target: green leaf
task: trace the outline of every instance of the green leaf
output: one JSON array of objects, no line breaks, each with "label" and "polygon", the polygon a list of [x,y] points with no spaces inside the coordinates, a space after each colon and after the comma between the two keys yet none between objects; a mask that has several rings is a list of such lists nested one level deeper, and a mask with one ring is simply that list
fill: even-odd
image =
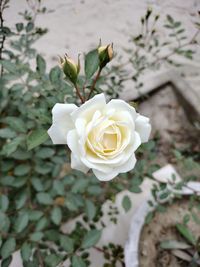
[{"label": "green leaf", "polygon": [[131,208],[132,204],[130,199],[129,196],[124,196],[122,201],[122,205],[125,211],[128,212]]},{"label": "green leaf", "polygon": [[189,245],[186,243],[175,240],[165,240],[167,241],[163,241],[160,243],[160,247],[163,249],[187,249],[191,248],[191,245]]},{"label": "green leaf", "polygon": [[61,69],[57,66],[53,68],[52,68],[49,74],[49,77],[52,84],[56,84],[59,85],[60,83],[60,82],[62,75]]},{"label": "green leaf", "polygon": [[9,257],[3,260],[1,264],[1,267],[9,267],[12,260],[12,256],[9,256]]},{"label": "green leaf", "polygon": [[38,146],[46,141],[49,137],[46,130],[42,129],[40,129],[33,131],[27,138],[27,142],[28,150],[30,150]]},{"label": "green leaf", "polygon": [[0,252],[2,259],[7,259],[15,250],[16,246],[16,242],[14,238],[8,238],[2,246],[1,250],[1,254]]},{"label": "green leaf", "polygon": [[41,179],[34,177],[31,179],[31,182],[36,191],[43,191],[44,189],[44,187],[41,181]]},{"label": "green leaf", "polygon": [[30,240],[34,242],[38,242],[39,241],[43,238],[44,234],[41,232],[36,232],[30,235]]},{"label": "green leaf", "polygon": [[81,257],[75,255],[72,257],[72,261],[71,264],[72,262],[72,267],[86,267],[86,265],[84,261]]},{"label": "green leaf", "polygon": [[87,216],[89,220],[93,220],[96,214],[96,208],[94,204],[90,200],[86,200],[85,203],[85,211]]},{"label": "green leaf", "polygon": [[68,237],[69,236],[61,235],[60,238],[60,245],[66,252],[71,253],[74,251],[74,241],[73,239]]},{"label": "green leaf", "polygon": [[51,212],[51,219],[54,224],[59,225],[61,223],[62,217],[62,212],[60,208],[61,207],[54,207],[52,211]]},{"label": "green leaf", "polygon": [[21,177],[17,177],[16,180],[15,178],[12,185],[10,186],[17,188],[23,187],[27,181],[28,178],[24,176],[19,176]]},{"label": "green leaf", "polygon": [[74,184],[71,190],[71,192],[76,193],[83,193],[86,189],[88,184],[88,180],[84,178],[80,178],[82,179],[78,179]]},{"label": "green leaf", "polygon": [[37,223],[35,229],[36,232],[41,231],[49,225],[49,221],[46,217],[42,217]]},{"label": "green leaf", "polygon": [[59,229],[55,230],[56,229],[50,229],[52,230],[47,230],[44,232],[45,236],[45,240],[46,239],[50,241],[56,242],[56,244],[59,240],[60,234]]},{"label": "green leaf", "polygon": [[87,54],[86,53],[85,60],[85,74],[87,79],[90,79],[94,74],[97,70],[99,66],[99,56],[98,51],[99,50],[95,49],[91,51]]},{"label": "green leaf", "polygon": [[16,151],[12,154],[12,158],[16,159],[17,160],[26,160],[31,158],[32,154],[30,151],[23,150],[21,149],[17,149],[17,151]]},{"label": "green leaf", "polygon": [[16,74],[17,69],[15,64],[9,60],[1,60],[0,62],[4,69],[6,69],[8,72]]},{"label": "green leaf", "polygon": [[19,192],[16,197],[15,201],[16,207],[16,209],[21,209],[25,204],[27,200],[27,191],[25,190],[20,192]]},{"label": "green leaf", "polygon": [[5,144],[2,149],[2,154],[5,154],[7,156],[11,155],[12,153],[16,151],[16,150],[23,140],[24,138],[20,136],[18,137],[17,137],[10,142]]},{"label": "green leaf", "polygon": [[8,209],[9,204],[9,200],[7,196],[2,194],[1,196],[0,194],[0,210],[4,212]]},{"label": "green leaf", "polygon": [[8,216],[4,213],[1,211],[0,212],[0,232],[6,232],[8,231],[10,226],[10,222]]},{"label": "green leaf", "polygon": [[142,192],[141,188],[137,185],[132,185],[130,189],[129,190],[130,192],[135,193],[141,193]]},{"label": "green leaf", "polygon": [[55,180],[53,183],[53,187],[55,191],[58,195],[62,195],[61,196],[65,194],[64,186],[62,182],[63,181]]},{"label": "green leaf", "polygon": [[43,162],[41,161],[37,166],[36,164],[35,171],[38,173],[44,175],[51,172],[52,170],[52,166],[50,165],[48,165],[47,161],[45,165],[41,163]]},{"label": "green leaf", "polygon": [[155,212],[151,211],[146,215],[145,220],[145,224],[149,224],[152,220],[154,215],[154,213]]},{"label": "green leaf", "polygon": [[46,255],[44,262],[45,260],[46,266],[50,267],[54,267],[58,265],[62,260],[62,257],[58,255],[52,254],[47,256]]},{"label": "green leaf", "polygon": [[196,243],[196,239],[193,235],[191,231],[187,228],[188,227],[182,224],[176,224],[176,227],[179,232],[187,241],[193,245],[197,244]]},{"label": "green leaf", "polygon": [[30,258],[32,254],[32,249],[30,244],[26,242],[22,245],[21,250],[21,256],[23,260],[24,261],[28,261]]},{"label": "green leaf", "polygon": [[174,19],[169,15],[166,16],[168,21],[170,24],[174,24]]},{"label": "green leaf", "polygon": [[102,193],[102,188],[100,186],[96,185],[91,185],[87,187],[87,190],[90,195],[98,196],[99,195]]},{"label": "green leaf", "polygon": [[50,148],[42,148],[34,155],[37,157],[43,159],[49,158],[51,157],[55,154],[55,150]]},{"label": "green leaf", "polygon": [[23,176],[28,174],[30,170],[31,169],[29,165],[25,164],[21,164],[17,166],[14,170],[14,174],[17,176]]},{"label": "green leaf", "polygon": [[27,130],[25,122],[20,118],[19,117],[9,116],[10,117],[6,117],[5,122],[8,123],[11,128],[18,132],[22,133],[26,133]]},{"label": "green leaf", "polygon": [[15,231],[18,233],[22,232],[27,226],[28,225],[29,217],[27,213],[22,213],[24,214],[20,214],[16,220],[14,226]]},{"label": "green leaf", "polygon": [[39,203],[45,205],[49,205],[53,204],[53,200],[51,196],[49,195],[51,194],[45,193],[38,193],[36,196]]},{"label": "green leaf", "polygon": [[26,32],[31,32],[29,31],[33,30],[34,26],[34,23],[30,22],[29,21],[26,27]]},{"label": "green leaf", "polygon": [[174,23],[174,28],[177,28],[181,26],[181,22],[178,22],[178,21]]},{"label": "green leaf", "polygon": [[7,139],[14,138],[16,135],[15,131],[11,130],[13,129],[7,128],[2,128],[4,129],[0,129],[0,137],[3,138]]},{"label": "green leaf", "polygon": [[37,55],[36,62],[37,66],[36,68],[40,75],[43,76],[45,74],[46,68],[46,63],[43,57],[39,55]]},{"label": "green leaf", "polygon": [[43,212],[38,210],[32,210],[30,211],[29,212],[29,220],[32,221],[36,221],[40,219],[43,215]]},{"label": "green leaf", "polygon": [[19,32],[23,30],[23,23],[17,23],[16,26],[17,31]]},{"label": "green leaf", "polygon": [[89,248],[95,245],[100,240],[102,231],[100,230],[94,229],[96,230],[91,230],[88,232],[87,233],[84,237],[81,247],[85,249]]}]

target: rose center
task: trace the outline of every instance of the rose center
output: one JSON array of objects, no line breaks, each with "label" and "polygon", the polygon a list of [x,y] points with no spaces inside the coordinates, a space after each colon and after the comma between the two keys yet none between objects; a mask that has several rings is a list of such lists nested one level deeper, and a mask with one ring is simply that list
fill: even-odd
[{"label": "rose center", "polygon": [[102,144],[104,149],[104,152],[114,151],[116,149],[117,145],[117,134],[115,133],[104,133],[103,136],[102,140]]}]

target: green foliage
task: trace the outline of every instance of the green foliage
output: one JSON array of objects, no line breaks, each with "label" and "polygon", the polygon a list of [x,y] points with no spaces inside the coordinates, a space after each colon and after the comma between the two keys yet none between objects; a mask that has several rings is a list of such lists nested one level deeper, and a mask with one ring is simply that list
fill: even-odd
[{"label": "green foliage", "polygon": [[[101,249],[96,246],[101,237],[102,230],[105,226],[101,220],[103,214],[101,208],[106,199],[114,199],[116,194],[125,188],[135,193],[141,193],[140,186],[145,176],[151,176],[158,166],[148,163],[155,158],[157,144],[153,141],[143,146],[138,150],[138,156],[144,158],[136,164],[134,171],[123,175],[123,179],[116,182],[111,181],[108,187],[101,183],[91,174],[86,175],[65,167],[69,162],[69,154],[65,146],[53,146],[48,137],[47,130],[51,124],[51,110],[55,103],[75,103],[79,106],[80,102],[71,83],[65,80],[62,70],[57,66],[47,70],[45,59],[34,49],[33,44],[48,30],[37,27],[35,21],[36,15],[46,13],[46,9],[41,6],[41,1],[35,0],[35,8],[21,13],[23,19],[13,27],[0,32],[0,36],[6,37],[7,41],[4,45],[0,62],[3,73],[0,78],[0,85],[2,89],[0,93],[0,144],[1,148],[0,155],[0,253],[2,260],[1,267],[9,266],[12,259],[12,253],[19,248],[24,266],[31,267],[41,266],[40,260],[43,259],[43,265],[53,267],[67,259],[71,261],[72,267],[85,267],[90,265],[87,249],[94,247],[104,253],[106,258],[109,262],[107,266],[114,266],[119,262],[123,265],[123,252],[121,247],[113,244]],[[77,84],[78,88],[84,88],[86,97],[92,85],[93,93],[102,92],[102,87],[106,85],[106,93],[113,98],[118,97],[126,73],[117,67],[113,67],[111,79],[98,78],[99,60],[98,49],[94,49],[85,55],[85,76],[78,75]],[[61,233],[61,225],[76,217],[83,213],[84,223],[77,223],[73,230],[67,234]],[[131,208],[131,201],[127,195],[122,199],[122,205],[126,212]],[[144,68],[145,59],[139,56],[134,58],[137,69]],[[118,211],[115,207],[110,210],[110,219],[113,224],[117,222]],[[173,23],[168,20],[169,25],[176,23],[177,34],[184,34],[179,25],[173,20]],[[35,62],[36,68],[32,68],[31,60]],[[148,13],[145,17],[147,21],[152,14]],[[137,42],[142,40],[139,36]],[[198,216],[192,215],[198,220]]]}]

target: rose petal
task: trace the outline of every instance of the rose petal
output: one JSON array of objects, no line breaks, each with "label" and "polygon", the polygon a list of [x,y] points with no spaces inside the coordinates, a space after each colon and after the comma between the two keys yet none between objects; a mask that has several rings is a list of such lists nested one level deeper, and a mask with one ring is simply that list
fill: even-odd
[{"label": "rose petal", "polygon": [[135,121],[135,120],[137,116],[137,114],[134,107],[131,106],[122,100],[118,99],[114,99],[110,101],[107,105],[107,109],[113,109],[113,108],[118,112],[120,113],[121,111],[125,112],[123,111],[128,111],[128,112],[131,116],[133,121]]},{"label": "rose petal", "polygon": [[70,149],[76,156],[80,158],[82,152],[82,155],[84,155],[85,151],[84,153],[83,146],[82,148],[79,144],[79,137],[77,133],[76,129],[72,129],[74,130],[69,131],[67,135],[67,144]]},{"label": "rose petal", "polygon": [[86,102],[80,107],[72,113],[72,118],[74,121],[78,118],[82,117],[83,118],[88,122],[92,119],[93,115],[94,114],[96,110],[101,110],[105,108],[106,102],[104,94],[100,94],[96,95],[92,98]]},{"label": "rose petal", "polygon": [[113,169],[112,171],[108,173],[104,173],[95,169],[93,169],[93,172],[94,174],[97,178],[98,179],[101,181],[109,181],[116,177],[118,174],[118,172],[117,171]]},{"label": "rose petal", "polygon": [[66,144],[67,142],[67,134],[70,130],[74,128],[74,124],[70,116],[71,113],[78,108],[76,105],[72,104],[64,104],[56,103],[52,110],[53,119],[52,117],[52,125],[47,132],[48,132],[49,135],[51,139],[54,144]]},{"label": "rose petal", "polygon": [[135,130],[139,133],[142,143],[147,142],[149,138],[151,131],[151,126],[149,122],[150,121],[149,118],[146,117],[139,114],[137,114],[137,118],[135,122]]},{"label": "rose petal", "polygon": [[77,156],[73,153],[71,153],[71,168],[74,169],[81,171],[84,173],[87,173],[89,169],[89,168],[84,165]]},{"label": "rose petal", "polygon": [[119,173],[124,173],[129,171],[133,169],[135,165],[137,160],[136,159],[134,152],[129,159],[125,164],[117,168],[111,170],[113,171],[106,173],[105,173],[98,170],[94,169],[93,170],[94,175],[101,181],[107,181],[111,180],[116,177]]}]

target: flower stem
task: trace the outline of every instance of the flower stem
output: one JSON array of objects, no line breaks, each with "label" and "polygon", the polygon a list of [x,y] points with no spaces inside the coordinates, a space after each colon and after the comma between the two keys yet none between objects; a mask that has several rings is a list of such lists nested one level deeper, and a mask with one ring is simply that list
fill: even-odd
[{"label": "flower stem", "polygon": [[100,76],[102,69],[103,68],[99,68],[99,69],[95,78],[93,81],[90,91],[88,95],[87,100],[89,100],[91,96],[93,91],[94,91],[96,83]]},{"label": "flower stem", "polygon": [[74,84],[76,91],[77,96],[78,96],[81,101],[82,105],[85,101],[85,100],[82,96],[78,87],[77,84]]}]

